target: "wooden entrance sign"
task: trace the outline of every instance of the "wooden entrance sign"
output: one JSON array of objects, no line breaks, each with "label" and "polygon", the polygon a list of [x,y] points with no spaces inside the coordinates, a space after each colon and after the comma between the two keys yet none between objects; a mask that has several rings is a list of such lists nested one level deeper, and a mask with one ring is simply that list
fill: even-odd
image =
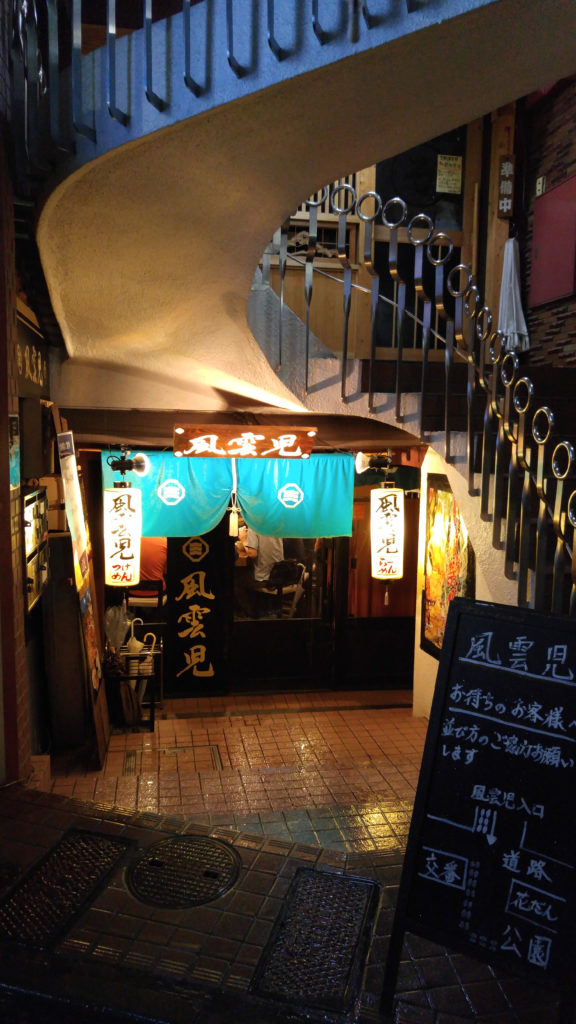
[{"label": "wooden entrance sign", "polygon": [[174,455],[181,457],[212,457],[244,459],[249,458],[272,458],[305,459],[309,457],[319,429],[314,426],[304,428],[288,426],[257,426],[242,429],[239,425],[195,425],[176,423],[174,429]]},{"label": "wooden entrance sign", "polygon": [[455,599],[450,606],[390,944],[382,1001],[383,1016],[391,1015],[404,932],[411,932],[488,963],[551,985],[562,994],[560,1024],[572,1020],[576,931],[576,622],[568,617],[554,617],[505,606]]}]

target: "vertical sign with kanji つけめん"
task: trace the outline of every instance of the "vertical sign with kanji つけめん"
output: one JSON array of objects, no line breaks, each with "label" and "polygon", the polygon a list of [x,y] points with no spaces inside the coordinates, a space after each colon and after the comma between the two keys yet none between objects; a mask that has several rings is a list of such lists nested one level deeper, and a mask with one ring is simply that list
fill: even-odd
[{"label": "vertical sign with kanji \u3064\u3051\u3081\u3093", "polygon": [[140,580],[140,549],[142,530],[142,498],[140,490],[130,487],[116,487],[103,490],[104,510],[104,536],[105,584],[112,586],[129,586],[137,584]]}]

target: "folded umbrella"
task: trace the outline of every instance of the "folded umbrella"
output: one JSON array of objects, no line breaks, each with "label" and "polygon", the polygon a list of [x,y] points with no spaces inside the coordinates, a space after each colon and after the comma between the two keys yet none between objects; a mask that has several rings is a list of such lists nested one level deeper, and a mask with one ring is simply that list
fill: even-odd
[{"label": "folded umbrella", "polygon": [[520,285],[520,259],[517,239],[513,237],[505,243],[498,319],[498,329],[505,337],[504,346],[507,351],[528,351],[530,345],[527,327],[522,307]]}]

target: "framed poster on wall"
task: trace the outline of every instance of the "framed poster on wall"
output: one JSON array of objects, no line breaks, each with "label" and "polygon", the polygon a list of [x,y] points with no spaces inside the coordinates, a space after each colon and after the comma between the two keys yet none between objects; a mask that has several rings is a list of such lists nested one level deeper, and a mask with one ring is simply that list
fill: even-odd
[{"label": "framed poster on wall", "polygon": [[474,553],[455,498],[446,477],[439,474],[429,474],[427,482],[426,525],[426,542],[424,564],[424,587],[422,595],[421,634],[420,647],[435,657],[440,658],[449,605],[454,597],[474,598],[475,585],[474,570]]}]

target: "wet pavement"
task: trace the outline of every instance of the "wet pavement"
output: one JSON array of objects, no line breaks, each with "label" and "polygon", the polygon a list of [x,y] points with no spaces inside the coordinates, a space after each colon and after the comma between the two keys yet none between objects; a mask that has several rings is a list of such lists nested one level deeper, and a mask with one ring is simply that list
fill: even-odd
[{"label": "wet pavement", "polygon": [[[88,1022],[157,1021],[178,1024],[279,1024],[290,1021],[381,1022],[380,1005],[386,955],[427,723],[397,704],[407,697],[383,692],[286,696],[218,699],[210,707],[166,702],[153,734],[138,730],[115,735],[102,773],[87,772],[66,758],[52,764],[53,772],[38,758],[32,786],[6,786],[0,793],[0,1019],[8,1024]],[[406,935],[397,983],[393,1020],[398,1024],[556,1024],[558,1011],[553,995],[415,936]],[[372,916],[357,907],[358,880],[377,893],[377,908]],[[310,878],[314,885],[302,908],[293,897]],[[302,945],[312,933],[314,956],[302,956]],[[192,848],[202,849],[200,871],[191,853]],[[343,975],[327,973],[339,959]],[[303,977],[293,973],[300,953]],[[66,850],[71,837],[82,845]]]}]

